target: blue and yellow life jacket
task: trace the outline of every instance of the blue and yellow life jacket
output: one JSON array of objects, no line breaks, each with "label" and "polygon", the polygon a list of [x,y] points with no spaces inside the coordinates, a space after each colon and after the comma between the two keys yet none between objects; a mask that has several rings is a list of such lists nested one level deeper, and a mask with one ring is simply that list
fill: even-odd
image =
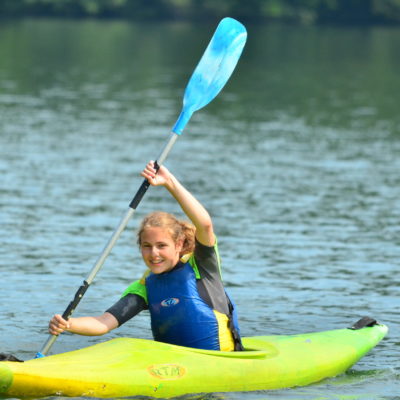
[{"label": "blue and yellow life jacket", "polygon": [[151,317],[151,323],[154,339],[158,341],[190,347],[204,349],[228,351],[241,349],[237,319],[234,307],[227,294],[227,301],[230,305],[231,315],[226,315],[215,310],[203,300],[198,291],[195,272],[189,263],[179,263],[173,270],[160,274],[151,273],[144,279],[147,293],[147,300]]}]

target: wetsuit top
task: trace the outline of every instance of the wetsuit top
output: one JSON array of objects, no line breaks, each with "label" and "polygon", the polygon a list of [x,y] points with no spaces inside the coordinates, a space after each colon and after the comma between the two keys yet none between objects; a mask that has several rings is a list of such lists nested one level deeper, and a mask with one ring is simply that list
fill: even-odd
[{"label": "wetsuit top", "polygon": [[142,310],[148,308],[151,316],[153,336],[156,340],[185,346],[227,351],[241,348],[236,316],[232,304],[223,287],[220,268],[220,262],[217,243],[211,247],[203,245],[196,241],[195,252],[183,258],[174,269],[162,274],[154,274],[147,272],[142,279],[134,282],[128,287],[119,301],[107,310],[116,318],[121,325]]}]

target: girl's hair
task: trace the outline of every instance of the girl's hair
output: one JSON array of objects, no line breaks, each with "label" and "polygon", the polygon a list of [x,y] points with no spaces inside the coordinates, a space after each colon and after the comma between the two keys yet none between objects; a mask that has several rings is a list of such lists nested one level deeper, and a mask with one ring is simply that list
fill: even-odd
[{"label": "girl's hair", "polygon": [[160,211],[156,211],[149,214],[144,218],[139,228],[137,238],[137,242],[140,247],[141,243],[141,235],[146,228],[153,227],[158,227],[167,230],[175,243],[176,243],[182,239],[183,245],[180,255],[181,256],[188,253],[193,252],[195,245],[195,236],[196,228],[192,223],[183,220],[179,220],[173,215],[169,213]]}]

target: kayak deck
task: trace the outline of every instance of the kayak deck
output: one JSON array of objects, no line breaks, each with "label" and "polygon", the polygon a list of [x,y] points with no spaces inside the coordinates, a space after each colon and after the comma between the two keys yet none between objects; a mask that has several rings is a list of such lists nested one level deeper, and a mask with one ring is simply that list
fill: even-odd
[{"label": "kayak deck", "polygon": [[242,339],[246,352],[224,352],[189,348],[141,339],[121,338],[111,340],[78,350],[23,362],[0,362],[0,395],[8,397],[40,397],[56,395],[69,396],[82,396],[103,398],[138,395],[167,398],[193,393],[265,390],[307,385],[343,373],[376,345],[384,337],[388,330],[385,325],[376,325],[358,330],[344,329],[295,335],[259,336]]}]

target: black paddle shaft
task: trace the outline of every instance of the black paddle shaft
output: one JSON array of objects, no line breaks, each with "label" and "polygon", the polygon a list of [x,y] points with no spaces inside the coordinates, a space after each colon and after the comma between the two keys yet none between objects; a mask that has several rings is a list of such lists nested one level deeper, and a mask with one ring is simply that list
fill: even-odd
[{"label": "black paddle shaft", "polygon": [[146,178],[141,185],[139,189],[129,205],[129,207],[135,210],[136,210],[137,207],[148,189],[150,185]]},{"label": "black paddle shaft", "polygon": [[[136,194],[129,205],[129,207],[133,209],[135,211],[137,207],[148,189],[150,185],[150,184],[147,179],[144,179],[144,180]],[[154,163],[154,167],[157,173],[161,165],[159,165],[156,160]]]},{"label": "black paddle shaft", "polygon": [[62,319],[63,317],[67,321],[69,318],[73,313],[76,307],[77,307],[85,293],[89,287],[89,283],[85,280],[84,280],[82,285],[80,286],[75,294],[74,298],[69,304],[62,315]]}]

